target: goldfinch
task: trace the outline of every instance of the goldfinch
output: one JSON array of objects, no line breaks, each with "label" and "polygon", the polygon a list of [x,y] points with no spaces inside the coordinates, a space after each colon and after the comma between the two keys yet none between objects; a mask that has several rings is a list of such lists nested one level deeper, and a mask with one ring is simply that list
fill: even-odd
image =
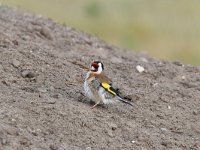
[{"label": "goldfinch", "polygon": [[87,97],[91,100],[95,102],[95,104],[91,107],[93,108],[97,106],[98,104],[103,103],[103,104],[110,103],[117,101],[120,101],[130,105],[133,105],[127,101],[126,101],[124,97],[120,96],[119,90],[112,87],[111,80],[103,73],[104,67],[103,63],[99,61],[95,61],[91,63],[91,67],[87,74],[84,84],[84,90]]}]

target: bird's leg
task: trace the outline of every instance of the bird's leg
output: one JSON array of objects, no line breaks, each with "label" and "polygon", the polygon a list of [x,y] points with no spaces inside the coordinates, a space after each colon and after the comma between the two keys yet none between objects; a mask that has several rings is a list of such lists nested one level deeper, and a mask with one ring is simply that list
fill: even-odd
[{"label": "bird's leg", "polygon": [[95,108],[100,102],[101,101],[100,97],[96,97],[96,101],[97,100],[95,104],[95,105],[92,106],[91,109]]},{"label": "bird's leg", "polygon": [[95,108],[100,102],[100,100],[96,102],[95,105],[92,106],[91,109]]},{"label": "bird's leg", "polygon": [[96,104],[91,107],[91,109],[95,108],[98,104],[97,102]]}]

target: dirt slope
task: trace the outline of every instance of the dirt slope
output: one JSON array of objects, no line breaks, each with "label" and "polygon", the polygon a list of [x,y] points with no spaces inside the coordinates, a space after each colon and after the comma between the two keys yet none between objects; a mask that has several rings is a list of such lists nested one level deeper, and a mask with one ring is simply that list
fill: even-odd
[{"label": "dirt slope", "polygon": [[[0,150],[80,150],[84,149],[91,150],[127,150],[131,149],[140,150],[166,150],[170,149],[177,150],[187,150],[200,149],[200,68],[186,65],[176,62],[157,61],[144,55],[132,53],[107,44],[96,38],[68,27],[65,27],[56,23],[49,19],[45,19],[38,16],[1,6],[0,9]],[[104,107],[99,106],[95,109],[90,109],[91,104],[87,100],[83,93],[82,85],[84,76],[86,72],[79,64],[88,66],[92,60],[100,60],[104,63],[106,74],[113,78],[114,86],[122,89],[122,92],[132,98],[133,107],[118,103]],[[145,67],[145,72],[139,73],[136,69],[137,64]]]}]

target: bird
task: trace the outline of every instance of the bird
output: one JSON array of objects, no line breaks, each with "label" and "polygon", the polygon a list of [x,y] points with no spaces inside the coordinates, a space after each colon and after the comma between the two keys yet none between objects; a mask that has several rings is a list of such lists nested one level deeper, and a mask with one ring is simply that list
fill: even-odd
[{"label": "bird", "polygon": [[104,70],[104,66],[102,62],[100,61],[93,61],[91,64],[89,71],[87,73],[84,83],[84,87],[85,95],[91,100],[95,102],[95,104],[90,108],[94,108],[99,104],[105,104],[114,102],[119,101],[127,104],[133,106],[131,103],[124,99],[129,99],[124,97],[122,97],[120,92],[119,89],[113,87],[111,79],[107,77],[105,73],[103,72]]}]

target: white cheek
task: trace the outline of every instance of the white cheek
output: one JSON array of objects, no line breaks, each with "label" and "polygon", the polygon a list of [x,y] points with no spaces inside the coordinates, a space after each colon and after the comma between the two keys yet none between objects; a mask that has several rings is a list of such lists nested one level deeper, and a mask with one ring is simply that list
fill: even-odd
[{"label": "white cheek", "polygon": [[97,73],[101,73],[103,71],[101,66],[100,68],[99,66]]}]

